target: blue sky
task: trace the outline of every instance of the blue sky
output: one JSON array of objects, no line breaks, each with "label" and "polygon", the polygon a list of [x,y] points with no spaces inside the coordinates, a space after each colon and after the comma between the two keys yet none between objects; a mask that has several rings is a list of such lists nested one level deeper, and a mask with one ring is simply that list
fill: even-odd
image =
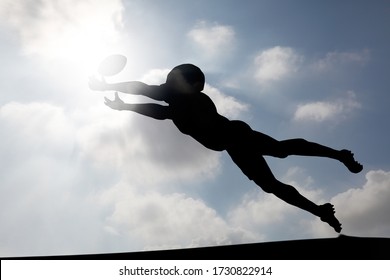
[{"label": "blue sky", "polygon": [[[337,237],[337,233],[318,219],[263,192],[243,175],[226,154],[209,151],[190,138],[178,132],[170,121],[157,121],[127,112],[116,112],[103,105],[103,96],[112,97],[112,93],[98,93],[88,90],[87,81],[102,58],[113,53],[125,54],[128,60],[125,70],[108,81],[140,80],[153,84],[163,83],[168,72],[176,65],[187,62],[198,65],[206,74],[205,92],[214,100],[221,114],[248,122],[254,128],[278,139],[303,138],[339,149],[351,149],[365,168],[360,174],[350,174],[342,164],[329,159],[294,157],[267,160],[277,178],[292,185],[316,203],[333,202],[345,235],[390,237],[390,163],[388,159],[389,134],[387,127],[390,82],[388,78],[390,39],[389,21],[390,5],[384,1],[195,1],[58,0],[28,1],[3,0],[0,5],[1,66],[0,125],[2,132],[0,151],[0,222],[0,256],[97,253],[190,247],[311,238]],[[146,102],[146,98],[121,95],[127,102]]]}]

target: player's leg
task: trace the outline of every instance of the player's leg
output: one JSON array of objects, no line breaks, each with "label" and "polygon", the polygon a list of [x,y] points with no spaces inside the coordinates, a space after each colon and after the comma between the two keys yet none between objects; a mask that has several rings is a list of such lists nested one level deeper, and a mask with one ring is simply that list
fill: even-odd
[{"label": "player's leg", "polygon": [[291,139],[280,141],[278,141],[269,136],[259,132],[253,130],[253,141],[259,146],[261,150],[263,155],[267,155],[282,158],[286,157],[290,155],[307,156],[325,157],[335,159],[343,163],[351,172],[356,173],[360,172],[363,168],[361,164],[354,159],[353,153],[347,150],[336,150],[332,148],[313,142],[308,141],[304,139],[296,138],[298,139]]},{"label": "player's leg", "polygon": [[277,180],[272,173],[268,165],[263,157],[255,153],[249,149],[229,149],[228,152],[232,159],[245,174],[267,193],[271,193],[286,202],[292,205],[307,211],[321,218],[322,221],[326,222],[336,230],[334,231],[341,232],[341,225],[334,215],[334,210],[333,205],[329,204],[321,205],[319,206],[314,203],[303,196],[292,186],[283,183]]}]

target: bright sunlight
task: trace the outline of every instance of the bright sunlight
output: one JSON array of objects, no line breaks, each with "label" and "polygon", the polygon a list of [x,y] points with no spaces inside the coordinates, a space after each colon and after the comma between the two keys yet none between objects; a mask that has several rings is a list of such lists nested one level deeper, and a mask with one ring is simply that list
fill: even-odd
[{"label": "bright sunlight", "polygon": [[[78,71],[82,71],[87,73],[93,71],[96,67],[96,63],[103,57],[112,51],[113,45],[117,48],[123,26],[122,17],[123,6],[121,0],[103,1],[83,0],[85,1],[73,0],[59,0],[55,1],[47,0],[43,0],[39,2],[31,1],[21,1],[5,0],[6,2],[0,9],[0,15],[7,17],[8,23],[12,25],[20,35],[24,54],[30,55],[39,55],[45,58],[65,61],[73,64],[77,64]],[[29,6],[24,2],[30,2]]]}]

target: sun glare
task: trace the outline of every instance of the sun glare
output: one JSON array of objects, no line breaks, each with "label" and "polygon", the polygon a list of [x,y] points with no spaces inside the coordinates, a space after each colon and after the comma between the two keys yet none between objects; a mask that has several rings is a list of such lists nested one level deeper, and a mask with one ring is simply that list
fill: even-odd
[{"label": "sun glare", "polygon": [[99,1],[85,0],[81,1],[75,0],[60,0],[58,1],[44,1],[36,7],[37,13],[33,15],[25,8],[14,15],[17,19],[18,24],[13,24],[19,29],[22,39],[23,45],[23,49],[26,54],[38,54],[39,56],[52,60],[60,60],[73,65],[77,65],[77,71],[87,73],[93,71],[96,67],[97,61],[119,48],[121,39],[123,26],[122,19],[123,6],[121,0],[103,1]]},{"label": "sun glare", "polygon": [[118,47],[114,45],[119,39],[118,31],[109,25],[105,25],[101,19],[94,17],[88,17],[81,20],[75,24],[69,24],[69,26],[63,26],[63,34],[55,35],[56,39],[52,41],[48,38],[54,45],[48,46],[52,55],[57,58],[68,61],[73,64],[76,63],[80,72],[92,73],[96,68],[97,64],[100,59]]},{"label": "sun glare", "polygon": [[73,64],[76,63],[79,71],[88,72],[86,73],[93,72],[96,68],[96,64],[101,58],[109,53],[110,49],[110,42],[98,32],[102,32],[98,28],[91,26],[85,25],[78,28],[69,28],[66,33],[63,34],[60,39],[56,42],[57,46],[53,46],[54,54],[57,58],[68,61]]}]

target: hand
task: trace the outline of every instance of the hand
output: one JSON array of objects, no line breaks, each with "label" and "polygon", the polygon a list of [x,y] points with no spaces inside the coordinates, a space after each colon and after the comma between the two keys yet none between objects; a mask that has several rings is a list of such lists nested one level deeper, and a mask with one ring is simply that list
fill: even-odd
[{"label": "hand", "polygon": [[115,110],[124,110],[125,108],[125,103],[119,97],[117,92],[115,92],[115,99],[113,100],[111,100],[105,97],[105,105],[106,105],[111,108]]},{"label": "hand", "polygon": [[108,84],[105,82],[104,78],[100,79],[98,79],[95,77],[90,77],[89,80],[89,87],[91,90],[95,90],[102,91],[107,90],[107,88]]}]

